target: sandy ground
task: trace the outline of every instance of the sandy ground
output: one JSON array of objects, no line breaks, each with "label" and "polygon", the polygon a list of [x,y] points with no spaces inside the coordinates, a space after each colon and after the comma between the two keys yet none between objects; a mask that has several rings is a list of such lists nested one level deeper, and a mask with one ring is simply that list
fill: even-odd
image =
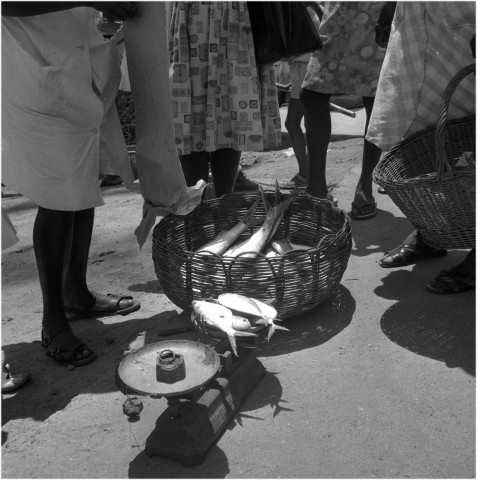
[{"label": "sandy ground", "polygon": [[[377,262],[387,249],[394,247],[412,228],[387,196],[377,195],[379,214],[369,221],[353,221],[353,247],[347,270],[332,296],[313,310],[285,323],[292,332],[277,332],[270,343],[262,342],[255,354],[267,371],[201,464],[189,469],[177,461],[145,454],[144,446],[167,402],[143,396],[144,409],[138,421],[130,423],[121,408],[126,397],[115,385],[115,369],[127,351],[161,339],[161,332],[185,324],[179,309],[163,294],[154,271],[151,238],[140,251],[133,233],[142,215],[142,199],[138,188],[130,192],[121,186],[104,189],[106,206],[97,209],[88,276],[91,288],[104,293],[130,293],[142,303],[141,310],[128,316],[74,321],[72,327],[99,355],[91,365],[71,370],[48,359],[39,343],[42,305],[32,246],[32,228],[36,207],[24,197],[8,196],[1,199],[17,228],[21,242],[2,253],[2,346],[14,372],[32,372],[32,381],[16,393],[2,396],[2,478],[475,478],[475,292],[440,297],[427,292],[424,287],[432,276],[460,260],[465,252],[451,251],[446,257],[395,270],[381,269]],[[360,169],[362,138],[334,138],[329,151],[328,181],[344,210],[349,210]],[[249,178],[266,182],[289,180],[296,171],[296,159],[286,155],[288,144],[280,151],[244,155],[244,170]],[[192,332],[166,338],[193,339]]]}]

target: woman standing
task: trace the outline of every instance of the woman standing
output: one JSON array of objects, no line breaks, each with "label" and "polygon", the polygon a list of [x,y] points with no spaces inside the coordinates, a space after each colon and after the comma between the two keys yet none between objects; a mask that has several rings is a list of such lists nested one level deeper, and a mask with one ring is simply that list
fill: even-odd
[{"label": "woman standing", "polygon": [[[312,54],[302,88],[301,98],[305,111],[305,119],[307,126],[307,143],[310,166],[307,194],[336,201],[328,192],[326,180],[326,156],[331,133],[331,121],[329,102],[331,95],[342,94],[362,95],[366,113],[365,135],[373,105],[374,98],[382,64],[385,54],[385,49],[378,46],[375,40],[375,28],[387,2],[325,2],[320,32],[324,44],[322,49]],[[357,219],[371,218],[376,215],[376,204],[372,191],[372,172],[380,158],[381,150],[369,142],[364,140],[362,172],[357,186],[350,216]]]},{"label": "woman standing", "polygon": [[258,68],[255,63],[254,48],[249,16],[246,2],[172,2],[169,6],[169,21],[170,79],[175,141],[187,185],[192,186],[200,179],[208,181],[210,167],[217,197],[232,192],[242,151],[258,151],[279,146],[281,130],[274,65]]}]

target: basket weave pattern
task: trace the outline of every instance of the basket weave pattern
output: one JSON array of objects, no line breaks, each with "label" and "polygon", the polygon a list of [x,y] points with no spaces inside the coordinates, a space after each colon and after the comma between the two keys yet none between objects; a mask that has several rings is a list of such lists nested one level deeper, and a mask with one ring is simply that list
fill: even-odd
[{"label": "basket weave pattern", "polygon": [[[221,257],[211,254],[193,252],[215,237],[220,231],[232,228],[244,215],[257,198],[256,194],[230,194],[220,198],[201,203],[193,212],[186,216],[167,215],[153,230],[153,260],[156,272],[162,288],[167,297],[182,309],[190,308],[193,300],[215,297],[222,293],[233,292],[253,297],[271,303],[277,310],[280,318],[288,318],[308,311],[326,299],[338,285],[347,266],[352,246],[350,220],[344,213],[329,202],[301,194],[296,197],[288,209],[274,237],[289,237],[292,242],[310,246],[308,251],[291,251],[279,257],[268,258],[262,253],[255,258],[237,257]],[[261,203],[254,214],[257,219],[266,214]],[[252,232],[248,229],[238,240],[246,239]],[[273,203],[274,195],[266,193],[268,200]]]},{"label": "basket weave pattern", "polygon": [[391,198],[413,225],[424,237],[427,244],[437,248],[475,248],[475,169],[455,170],[454,166],[464,152],[471,152],[475,155],[475,116],[470,116],[459,120],[447,121],[447,113],[451,98],[459,82],[467,75],[475,71],[475,65],[471,65],[462,70],[452,79],[443,96],[439,120],[437,126],[421,131],[395,146],[381,158],[373,174],[375,182],[384,188]]}]

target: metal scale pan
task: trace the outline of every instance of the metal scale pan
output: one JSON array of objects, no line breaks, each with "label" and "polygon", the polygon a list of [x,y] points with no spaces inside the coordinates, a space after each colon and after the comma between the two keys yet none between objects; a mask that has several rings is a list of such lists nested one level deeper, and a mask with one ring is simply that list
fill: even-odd
[{"label": "metal scale pan", "polygon": [[[118,367],[118,374],[123,383],[134,392],[142,394],[168,397],[182,395],[198,389],[211,380],[217,373],[220,367],[220,359],[218,353],[212,348],[203,344],[188,340],[168,340],[150,344],[128,354]],[[156,363],[158,355],[164,350],[168,350],[183,356],[186,371],[184,379],[171,384],[160,382],[156,380]]]}]

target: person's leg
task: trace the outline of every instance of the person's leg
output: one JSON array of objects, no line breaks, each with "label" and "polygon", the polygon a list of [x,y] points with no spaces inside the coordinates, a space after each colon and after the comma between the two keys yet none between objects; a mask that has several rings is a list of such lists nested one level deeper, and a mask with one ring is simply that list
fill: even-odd
[{"label": "person's leg", "polygon": [[236,151],[230,148],[224,148],[211,153],[211,170],[215,191],[216,198],[220,198],[224,194],[233,192],[241,155],[241,151]]},{"label": "person's leg", "polygon": [[302,184],[306,184],[308,178],[309,162],[306,147],[306,139],[301,127],[301,122],[304,116],[304,110],[300,99],[296,98],[290,98],[285,125],[290,137],[291,144],[295,154],[299,168],[298,175],[302,181]]},{"label": "person's leg", "polygon": [[209,175],[209,152],[205,151],[201,151],[199,152],[192,152],[191,154],[179,156],[187,186],[193,186],[201,179],[208,183]]},{"label": "person's leg", "polygon": [[326,199],[328,195],[326,179],[326,163],[327,151],[331,134],[331,118],[329,106],[330,95],[319,93],[304,89],[303,88],[300,97],[303,105],[306,125],[306,139],[309,162],[309,171],[307,193],[316,197]]},{"label": "person's leg", "polygon": [[85,314],[85,319],[89,316],[98,316],[117,313],[123,315],[139,309],[140,305],[130,297],[110,295],[90,291],[87,285],[87,274],[88,260],[91,243],[94,221],[94,208],[74,212],[73,223],[65,256],[63,282],[63,305],[66,311],[79,315]]},{"label": "person's leg", "polygon": [[95,354],[88,348],[76,339],[69,326],[63,307],[63,287],[64,267],[68,252],[73,230],[75,212],[69,212],[46,209],[39,206],[33,229],[33,243],[43,300],[42,338],[44,344],[54,356],[62,360],[80,364],[87,362],[95,358]]},{"label": "person's leg", "polygon": [[354,199],[352,206],[352,218],[370,218],[376,214],[376,202],[374,197],[372,188],[373,182],[372,177],[373,171],[379,161],[381,155],[381,151],[377,146],[366,140],[366,135],[371,114],[374,102],[374,97],[362,97],[366,113],[366,122],[365,126],[361,174],[356,187]]},{"label": "person's leg", "polygon": [[379,265],[384,268],[393,268],[400,267],[415,263],[419,260],[424,258],[445,256],[448,252],[442,249],[438,249],[428,246],[420,233],[415,230],[408,235],[400,245],[385,253],[379,262]]},{"label": "person's leg", "polygon": [[447,270],[442,271],[425,287],[430,291],[434,293],[446,294],[451,293],[458,293],[475,288],[475,263],[476,259],[475,254],[475,249],[471,249],[468,253],[466,257],[462,262]]}]

